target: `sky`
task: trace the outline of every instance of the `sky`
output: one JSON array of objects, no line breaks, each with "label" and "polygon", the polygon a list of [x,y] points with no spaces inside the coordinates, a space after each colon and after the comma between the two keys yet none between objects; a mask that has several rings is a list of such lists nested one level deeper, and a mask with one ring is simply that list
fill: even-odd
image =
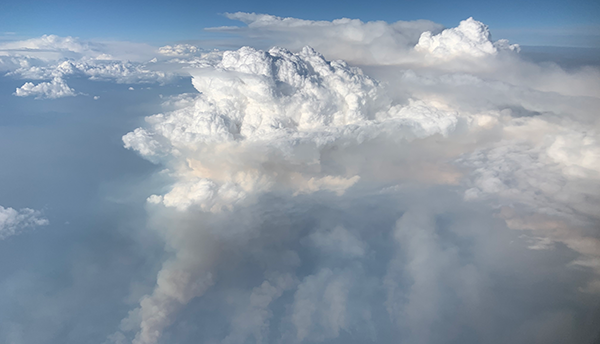
[{"label": "sky", "polygon": [[399,343],[403,344],[600,343],[600,79],[600,47],[598,43],[598,4],[591,2],[474,3],[398,2],[197,3],[136,2],[19,2],[3,5],[0,15],[0,316],[0,344],[118,344]]},{"label": "sky", "polygon": [[366,21],[381,20],[391,22],[402,20],[429,19],[450,28],[470,16],[485,23],[503,37],[524,45],[536,45],[598,47],[600,43],[600,6],[597,1],[585,0],[572,1],[560,0],[543,1],[539,0],[525,2],[513,0],[498,2],[466,1],[452,2],[436,0],[414,1],[397,1],[379,0],[366,2],[360,1],[329,1],[325,2],[312,0],[299,2],[255,1],[229,1],[225,2],[207,1],[119,1],[111,0],[99,2],[62,0],[51,2],[32,0],[6,2],[2,4],[3,10],[0,14],[0,33],[10,33],[21,38],[29,38],[46,34],[54,34],[62,36],[75,36],[87,39],[106,39],[125,40],[158,44],[209,37],[203,29],[209,27],[240,24],[228,20],[223,13],[246,12],[266,13],[283,17],[294,17],[312,20],[332,20],[342,18],[356,18]]}]

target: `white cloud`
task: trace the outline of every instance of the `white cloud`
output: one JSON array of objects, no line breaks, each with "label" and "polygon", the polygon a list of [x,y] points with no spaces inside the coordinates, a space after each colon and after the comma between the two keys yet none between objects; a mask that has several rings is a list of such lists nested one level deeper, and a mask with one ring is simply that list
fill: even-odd
[{"label": "white cloud", "polygon": [[101,54],[98,51],[99,47],[89,43],[83,42],[76,38],[70,37],[61,37],[54,35],[44,35],[40,37],[21,41],[10,41],[0,43],[0,56],[4,55],[8,55],[8,53],[34,54],[39,53],[41,58],[54,58],[60,54],[69,53],[74,53],[80,55],[96,56]]},{"label": "white cloud", "polygon": [[48,224],[48,220],[43,217],[40,211],[38,211],[28,208],[23,208],[18,210],[8,207],[7,208],[0,206],[0,240],[5,239],[11,236],[16,235],[28,228],[46,225]]},{"label": "white cloud", "polygon": [[154,71],[147,68],[143,65],[126,61],[68,61],[60,61],[41,66],[38,65],[32,66],[25,62],[23,66],[12,71],[7,75],[12,75],[27,79],[41,80],[45,79],[75,75],[85,76],[92,80],[113,80],[119,83],[165,82],[174,76],[161,71]]},{"label": "white cloud", "polygon": [[[493,42],[489,31],[486,25],[471,18],[462,21],[458,27],[445,29],[440,25],[427,20],[407,21],[399,21],[391,24],[381,21],[363,22],[359,20],[343,18],[331,21],[314,21],[291,18],[285,18],[264,14],[238,12],[226,14],[228,18],[244,22],[248,27],[224,27],[210,28],[210,30],[237,34],[252,42],[256,40],[257,45],[266,40],[272,45],[281,45],[292,50],[299,50],[305,45],[309,45],[325,55],[328,59],[343,59],[352,63],[371,65],[396,65],[401,64],[420,65],[441,59],[446,60],[455,58],[469,59],[495,55],[500,51],[519,51],[519,46],[503,39]],[[427,54],[427,61],[423,61],[423,53]]]},{"label": "white cloud", "polygon": [[[504,127],[505,140],[485,149],[475,151],[458,162],[470,167],[471,175],[467,182],[470,188],[465,191],[465,198],[469,201],[489,200],[502,210],[498,215],[505,220],[510,228],[532,232],[534,242],[529,247],[533,249],[553,248],[553,243],[560,242],[580,254],[583,261],[596,261],[600,256],[600,242],[593,231],[600,221],[597,210],[600,205],[600,147],[597,143],[598,135],[583,132],[575,125],[566,121],[562,123],[551,123],[539,118],[524,117],[515,120]],[[600,266],[594,266],[595,273],[600,277]]]},{"label": "white cloud", "polygon": [[307,45],[322,53],[329,59],[343,59],[349,62],[367,64],[396,64],[414,59],[408,53],[418,41],[421,34],[426,31],[439,32],[443,26],[427,20],[407,21],[399,21],[391,24],[381,21],[363,22],[357,19],[344,18],[331,21],[315,21],[292,18],[285,18],[264,14],[238,12],[226,14],[228,18],[241,21],[247,24],[247,27],[225,27],[213,28],[209,30],[233,33],[244,36],[246,42],[255,42],[268,41],[270,45],[280,45],[292,50],[298,50]]},{"label": "white cloud", "polygon": [[16,89],[14,95],[21,97],[34,96],[38,99],[53,99],[72,96],[77,96],[74,90],[68,86],[62,78],[56,77],[50,82],[43,82],[36,84],[31,83],[33,82],[27,82],[22,86]]},{"label": "white cloud", "polygon": [[158,52],[163,55],[177,57],[193,55],[201,52],[201,49],[193,45],[187,44],[178,44],[171,46],[172,45],[167,45],[159,48]]},{"label": "white cloud", "polygon": [[[163,83],[171,81],[177,78],[178,71],[174,68],[169,71],[161,71],[149,67],[140,61],[148,61],[150,56],[156,55],[156,49],[148,46],[133,43],[126,46],[120,42],[87,42],[71,37],[61,37],[53,35],[45,35],[41,37],[22,41],[15,41],[0,43],[0,70],[6,71],[7,76],[16,77],[27,80],[50,80],[35,85],[30,81],[17,90],[16,96],[36,95],[40,98],[58,98],[78,94],[66,84],[65,79],[69,76],[82,76],[94,80],[115,81],[119,83]],[[136,56],[129,52],[129,49],[140,53]]]},{"label": "white cloud", "polygon": [[155,48],[145,44],[129,42],[117,42],[105,41],[101,42],[89,41],[84,41],[75,37],[62,37],[55,35],[44,35],[40,37],[24,40],[6,41],[0,42],[0,57],[5,56],[15,56],[44,61],[54,61],[67,58],[77,60],[81,59],[88,60],[116,60],[145,61]]},{"label": "white cloud", "polygon": [[426,52],[434,57],[444,59],[451,59],[457,57],[466,56],[479,57],[497,54],[499,49],[519,51],[518,45],[511,45],[505,40],[501,40],[494,44],[491,40],[491,36],[488,27],[484,24],[471,18],[460,22],[458,27],[443,30],[440,34],[434,34],[429,31],[423,33],[420,37],[415,49],[418,51]]},{"label": "white cloud", "polygon": [[476,199],[490,195],[495,199],[504,202],[526,204],[544,213],[562,216],[581,221],[580,216],[598,218],[595,208],[600,202],[600,197],[596,197],[600,172],[599,156],[600,148],[596,140],[596,135],[590,135],[560,124],[549,123],[542,119],[526,117],[514,120],[504,127],[506,140],[500,142],[491,147],[474,152],[460,161],[472,167],[472,188],[467,191],[467,198]]},{"label": "white cloud", "polygon": [[[225,52],[221,61],[213,66],[191,71],[193,84],[202,95],[190,106],[168,113],[148,117],[149,129],[138,129],[122,137],[126,147],[131,148],[153,161],[160,157],[171,158],[186,157],[186,170],[176,172],[197,177],[176,185],[164,198],[164,204],[184,209],[196,203],[207,209],[220,209],[223,204],[216,199],[224,197],[230,200],[243,198],[250,192],[270,189],[278,185],[292,186],[298,193],[310,193],[322,190],[329,190],[341,194],[360,179],[354,175],[329,175],[312,172],[308,166],[317,164],[318,153],[338,141],[359,142],[387,133],[402,132],[407,139],[450,133],[457,123],[456,114],[423,101],[411,101],[405,105],[393,105],[392,101],[375,81],[363,75],[361,71],[340,61],[329,62],[309,47],[296,54],[278,47],[266,52],[245,47],[237,51]],[[219,176],[212,174],[213,167],[190,157],[210,146],[214,147],[222,154],[232,154],[232,162],[219,165]],[[258,162],[251,161],[252,151],[261,146],[283,165],[278,171],[263,170]],[[293,167],[297,164],[306,164],[308,173],[296,172]],[[256,164],[249,172],[247,163]]]},{"label": "white cloud", "polygon": [[[190,300],[221,289],[228,296],[209,294],[227,304],[235,305],[226,317],[231,329],[225,342],[264,341],[279,326],[279,335],[287,342],[320,341],[344,341],[348,333],[371,342],[382,332],[406,342],[444,343],[448,335],[469,326],[484,341],[511,338],[500,313],[485,314],[485,309],[494,309],[496,271],[512,271],[537,281],[585,267],[589,273],[561,285],[575,293],[582,291],[594,295],[599,277],[597,227],[599,155],[594,113],[599,99],[590,95],[591,77],[521,62],[518,55],[497,53],[505,41],[494,45],[484,24],[469,19],[457,27],[432,36],[427,49],[418,53],[409,44],[390,48],[396,56],[408,56],[401,65],[387,65],[393,60],[366,59],[349,54],[354,61],[383,64],[361,70],[341,61],[329,61],[308,46],[295,53],[279,47],[264,51],[248,47],[194,58],[188,65],[193,85],[201,94],[175,99],[173,111],[146,117],[146,125],[123,136],[124,145],[147,159],[164,166],[165,192],[147,198],[152,218],[174,256],[162,267],[156,287],[127,319],[124,333],[135,333],[135,344],[155,344]],[[310,30],[342,30],[348,35],[339,42],[348,49],[351,34],[356,34],[360,43],[368,42],[365,32],[384,25],[346,20],[330,23],[240,13],[230,16],[248,22],[248,29],[226,29],[247,34],[261,32],[279,39],[294,37],[300,42],[311,41]],[[544,253],[566,255],[564,246],[577,259],[530,274],[534,255]],[[236,277],[241,265],[265,276],[252,281]],[[522,322],[545,324],[548,318],[528,312]],[[434,61],[408,65],[417,54],[432,54]],[[285,286],[275,283],[272,275],[290,277]],[[484,314],[500,322],[490,325],[481,320]],[[345,48],[331,48],[331,54],[347,54]],[[249,299],[259,299],[253,307],[240,306]],[[377,51],[377,45],[360,45],[366,51]],[[277,318],[272,312],[285,303]],[[391,323],[398,331],[381,328]],[[522,265],[513,255],[529,262]],[[251,287],[239,292],[239,284]]]}]

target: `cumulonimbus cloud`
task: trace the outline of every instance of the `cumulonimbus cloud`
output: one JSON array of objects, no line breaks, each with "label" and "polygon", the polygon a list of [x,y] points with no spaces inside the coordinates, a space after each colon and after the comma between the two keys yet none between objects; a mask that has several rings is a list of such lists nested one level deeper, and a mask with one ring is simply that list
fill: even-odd
[{"label": "cumulonimbus cloud", "polygon": [[[239,35],[247,46],[226,51],[208,51],[192,44],[170,44],[158,48],[114,42],[87,42],[71,37],[50,36],[0,44],[0,69],[25,83],[14,95],[54,98],[79,94],[67,84],[70,77],[126,83],[190,81],[197,92],[164,98],[164,111],[149,112],[144,124],[123,136],[123,146],[159,166],[151,190],[139,190],[147,199],[148,227],[164,240],[164,260],[129,297],[135,305],[117,308],[118,319],[107,319],[119,329],[106,339],[110,344],[371,342],[384,343],[532,343],[592,342],[598,334],[597,306],[600,301],[600,139],[599,135],[600,71],[592,65],[566,70],[552,63],[538,64],[522,59],[514,42],[493,40],[488,26],[470,17],[451,29],[427,20],[391,23],[354,20],[315,21],[239,12],[226,15],[247,25],[210,29]],[[39,210],[0,208],[0,240],[48,222]]]},{"label": "cumulonimbus cloud", "polygon": [[[0,45],[0,69],[26,82],[14,95],[54,98],[79,94],[66,83],[71,75],[120,83],[170,82],[180,75],[189,76],[197,92],[164,99],[169,111],[148,115],[146,124],[123,135],[124,146],[161,167],[161,187],[147,193],[148,225],[164,239],[166,257],[149,292],[141,298],[106,342],[143,344],[202,342],[244,343],[359,342],[445,343],[459,332],[469,342],[590,341],[596,333],[592,306],[600,294],[599,233],[600,155],[597,110],[600,106],[600,73],[595,66],[566,71],[555,65],[530,63],[520,58],[517,46],[504,40],[493,40],[487,26],[471,18],[450,29],[429,21],[386,23],[354,20],[316,21],[236,12],[227,16],[248,26],[211,29],[240,35],[250,45],[265,40],[281,47],[245,47],[228,51],[207,51],[191,44],[175,44],[149,49],[129,60],[123,44],[82,41],[71,37],[48,36]],[[37,210],[0,208],[0,239],[48,222]]]},{"label": "cumulonimbus cloud", "polygon": [[[396,55],[429,54],[433,58],[412,69],[388,65],[388,60],[368,60],[382,65],[369,69],[380,81],[341,61],[330,61],[312,48],[259,50],[247,47],[195,58],[189,72],[198,95],[185,97],[176,110],[147,117],[147,124],[123,136],[124,145],[165,168],[166,192],[148,197],[151,220],[174,255],[162,265],[155,287],[125,319],[112,341],[131,339],[137,344],[158,344],[180,312],[198,298],[212,298],[231,305],[232,312],[225,316],[229,329],[223,339],[225,343],[272,342],[275,336],[285,342],[344,342],[350,332],[356,338],[387,343],[400,336],[403,342],[442,342],[465,326],[484,342],[507,339],[516,324],[499,313],[483,311],[496,307],[494,285],[505,288],[498,276],[512,269],[518,277],[538,281],[559,272],[576,274],[577,268],[590,271],[562,285],[573,293],[597,296],[599,279],[597,225],[598,144],[593,110],[599,99],[585,95],[585,91],[556,87],[552,93],[528,79],[500,73],[528,66],[514,55],[498,60],[498,51],[517,49],[502,42],[494,45],[485,26],[469,18],[457,27],[433,34],[420,32],[394,33],[387,24],[344,20],[328,23],[240,13],[229,16],[248,22],[248,32],[278,35],[315,43],[307,33],[313,30],[342,30],[347,36],[338,42],[346,48],[353,31],[383,29],[382,35],[414,37],[391,49]],[[553,322],[568,319],[573,309],[550,306],[552,311],[520,314],[521,326],[540,326],[535,335],[590,338],[594,331],[584,326],[552,327]],[[568,264],[550,267],[530,259],[540,252],[561,251],[560,244],[577,257]],[[579,76],[554,69],[546,78],[581,82]],[[244,268],[253,272],[251,288],[239,291]],[[454,59],[476,61],[472,72]],[[525,261],[545,268],[532,275]],[[345,48],[323,48],[330,53],[345,55]],[[495,325],[486,324],[482,317],[496,320]],[[523,333],[518,340],[533,338]],[[368,43],[360,49],[374,49]]]}]

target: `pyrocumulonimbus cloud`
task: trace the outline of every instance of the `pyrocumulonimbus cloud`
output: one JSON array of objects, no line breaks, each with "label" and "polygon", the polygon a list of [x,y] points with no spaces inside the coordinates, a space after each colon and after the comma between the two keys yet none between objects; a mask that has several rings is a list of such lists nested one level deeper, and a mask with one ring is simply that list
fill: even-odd
[{"label": "pyrocumulonimbus cloud", "polygon": [[536,64],[520,58],[518,45],[502,40],[493,41],[487,25],[470,18],[449,29],[429,21],[387,23],[352,20],[312,21],[250,13],[227,14],[248,26],[211,28],[239,35],[250,43],[269,41],[275,47],[244,47],[226,51],[206,51],[189,44],[163,46],[133,63],[103,53],[103,47],[51,36],[2,49],[33,49],[50,44],[74,55],[68,62],[49,56],[27,57],[11,52],[11,75],[33,80],[49,80],[36,85],[28,82],[15,93],[49,98],[76,94],[63,80],[72,74],[121,82],[168,82],[178,75],[189,75],[197,92],[167,99],[173,111],[149,114],[144,125],[123,136],[124,147],[161,166],[162,191],[147,195],[148,226],[161,235],[168,255],[156,277],[156,284],[123,319],[106,343],[368,343],[470,343],[591,342],[598,335],[596,306],[600,300],[600,142],[597,110],[600,106],[600,72],[595,66],[566,71],[554,64]]},{"label": "pyrocumulonimbus cloud", "polygon": [[[323,46],[311,32],[342,33],[336,47],[325,47],[326,56],[341,57],[350,46],[363,52],[349,55],[349,60],[370,65],[373,77],[341,60],[330,60],[308,46],[263,50],[249,48],[208,54],[188,70],[198,93],[174,111],[146,117],[147,125],[123,136],[125,147],[166,168],[162,173],[171,185],[165,193],[148,196],[150,221],[163,236],[172,255],[159,272],[156,287],[123,322],[113,341],[125,340],[131,332],[135,344],[157,344],[184,310],[200,297],[223,302],[226,329],[222,338],[207,333],[206,342],[346,342],[351,338],[376,342],[446,342],[451,334],[462,333],[478,342],[528,341],[537,338],[590,338],[595,334],[579,322],[586,314],[556,305],[519,314],[518,321],[506,319],[498,309],[508,283],[498,277],[514,269],[513,277],[541,281],[559,270],[577,277],[560,283],[571,293],[597,299],[600,283],[598,224],[600,161],[595,110],[600,101],[583,84],[599,89],[592,77],[521,61],[516,47],[503,40],[492,42],[486,25],[469,18],[455,28],[443,30],[428,22],[392,24],[351,21],[315,22],[238,12],[229,16],[247,22],[248,28],[217,28],[250,36],[271,37],[276,41]],[[532,261],[541,252],[566,250],[578,257],[558,267]],[[398,48],[377,49],[395,37],[404,37]],[[164,49],[169,55],[186,55],[190,48]],[[519,266],[514,257],[530,262],[532,266]],[[564,84],[588,90],[578,93]],[[525,299],[536,292],[522,291]],[[528,76],[517,75],[520,70],[528,70]]]}]

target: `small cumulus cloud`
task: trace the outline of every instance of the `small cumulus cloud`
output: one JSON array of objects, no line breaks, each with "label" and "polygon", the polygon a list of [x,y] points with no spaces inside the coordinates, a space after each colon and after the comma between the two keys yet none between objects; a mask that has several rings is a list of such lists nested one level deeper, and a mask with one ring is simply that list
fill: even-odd
[{"label": "small cumulus cloud", "polygon": [[34,95],[39,98],[57,98],[76,95],[75,91],[67,85],[66,79],[71,76],[87,78],[91,80],[108,81],[115,81],[119,83],[166,83],[177,79],[177,71],[163,71],[149,68],[141,61],[149,61],[149,56],[156,55],[149,47],[133,44],[129,48],[139,48],[141,55],[137,57],[122,53],[123,47],[121,43],[115,42],[88,42],[72,37],[61,37],[54,35],[45,35],[33,39],[0,43],[0,70],[5,71],[7,76],[28,80],[50,80],[35,84],[30,81],[18,89],[15,95],[20,96]]},{"label": "small cumulus cloud", "polygon": [[72,96],[76,96],[75,91],[67,85],[63,79],[58,77],[49,82],[43,82],[36,84],[29,82],[26,83],[22,86],[16,89],[14,94],[20,97],[35,96],[36,99],[53,99]]},{"label": "small cumulus cloud", "polygon": [[196,46],[188,44],[178,44],[173,46],[167,45],[159,48],[158,51],[161,54],[166,56],[177,57],[188,56],[196,54],[202,51],[201,49]]},{"label": "small cumulus cloud", "polygon": [[0,206],[0,240],[5,239],[11,236],[16,235],[29,228],[34,228],[40,226],[46,225],[49,223],[47,219],[43,217],[42,212],[28,208],[24,208],[17,210],[13,208]]}]

